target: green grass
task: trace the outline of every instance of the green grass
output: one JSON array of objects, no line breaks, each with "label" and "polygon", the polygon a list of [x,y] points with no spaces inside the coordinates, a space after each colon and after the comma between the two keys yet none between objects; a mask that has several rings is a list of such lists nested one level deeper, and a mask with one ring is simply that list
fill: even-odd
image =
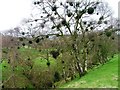
[{"label": "green grass", "polygon": [[[0,65],[0,71],[2,71],[2,77],[0,77],[0,80],[7,81],[5,84],[5,87],[9,87],[7,88],[13,87],[13,78],[8,79],[10,78],[8,77],[11,77],[13,74],[14,72],[15,78],[15,84],[16,82],[15,86],[21,88],[27,87],[30,88],[34,88],[30,81],[28,79],[24,74],[23,76],[23,70],[30,70],[30,66],[29,68],[27,65],[23,66],[19,65],[21,64],[17,64],[17,66],[13,69],[15,69],[13,73],[12,68],[12,67],[8,62],[8,61],[4,59],[2,63]],[[28,57],[30,57],[32,62],[33,62],[33,68],[31,70],[35,71],[33,70],[35,70],[36,73],[39,73],[39,71],[48,70],[51,68],[52,69],[54,69],[56,65],[55,58],[54,60],[51,56],[50,58],[49,56],[50,66],[49,68],[46,63],[47,63],[47,60],[43,57],[46,56],[46,52],[40,52],[34,49],[30,49],[22,48],[18,51],[20,51],[20,55],[24,57],[21,57],[25,59],[23,60],[27,60]]]},{"label": "green grass", "polygon": [[[91,70],[85,76],[81,78],[77,78],[74,80],[70,82],[64,84],[63,82],[62,85],[58,86],[61,88],[96,88],[101,87],[99,88],[105,87],[109,88],[114,87],[118,87],[118,56],[116,55],[115,57],[105,64]],[[49,59],[50,63],[50,67],[49,67],[46,65],[47,61],[45,58],[47,54],[46,51],[44,51],[40,52],[34,49],[29,49],[21,48],[20,50],[20,54],[24,60],[27,60],[28,57],[30,57],[33,63],[33,66],[32,71],[38,74],[39,72],[44,71],[51,70],[55,71],[56,67],[58,68],[56,60],[50,56]],[[29,70],[31,69],[27,66],[22,66],[18,64],[16,68],[15,69],[14,73],[15,73],[16,86],[22,88],[27,86],[28,87],[33,87],[31,83],[28,79],[27,77],[22,74],[23,70]],[[2,79],[0,76],[0,81],[1,79],[5,81],[13,74],[11,65],[7,63],[7,60],[4,60],[0,66],[0,70],[2,70]],[[6,84],[6,85],[10,85],[5,87],[13,86],[12,84],[13,80],[11,78]],[[7,67],[4,67],[5,66]]]},{"label": "green grass", "polygon": [[[47,63],[47,60],[43,58],[39,57],[33,60],[35,66],[42,66],[43,68],[46,68],[47,67],[47,64],[46,63]],[[50,66],[52,67],[53,65],[55,65],[55,59],[53,59],[52,57],[49,57]],[[52,66],[51,65],[52,65]]]},{"label": "green grass", "polygon": [[[22,74],[21,70],[19,70],[18,68],[18,70],[16,69],[13,73],[12,68],[10,65],[10,63],[9,65],[5,59],[2,63],[1,65],[0,63],[0,67],[2,72],[2,78],[0,78],[1,80],[5,81],[4,85],[5,83],[7,88],[8,86],[9,88],[13,86],[13,78],[11,77],[14,73],[15,82],[15,86],[22,88],[26,86],[28,87],[32,87],[32,86],[28,79]],[[19,67],[21,69],[22,67],[21,68]],[[6,83],[6,81],[7,81],[7,82]]]},{"label": "green grass", "polygon": [[77,78],[74,80],[70,82],[66,83],[62,85],[60,85],[60,88],[106,88],[104,87],[109,88],[117,88],[118,86],[118,55],[115,56],[115,57],[105,64],[104,65],[100,65],[100,66],[89,71],[88,74],[87,74],[81,78]]}]

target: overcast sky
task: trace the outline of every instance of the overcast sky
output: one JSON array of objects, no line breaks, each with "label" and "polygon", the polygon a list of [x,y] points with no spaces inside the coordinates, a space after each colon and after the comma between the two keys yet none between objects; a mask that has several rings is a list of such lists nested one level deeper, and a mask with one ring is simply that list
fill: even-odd
[{"label": "overcast sky", "polygon": [[21,21],[24,17],[25,18],[29,17],[31,9],[31,2],[32,4],[31,0],[0,0],[0,31],[6,30],[17,26]]},{"label": "overcast sky", "polygon": [[[29,17],[31,12],[31,8],[32,0],[0,0],[0,31],[2,31],[10,29],[15,27],[19,25],[21,21],[25,18],[28,18]],[[109,3],[110,6],[114,12],[114,17],[117,17],[118,15],[118,1],[120,1],[120,0],[104,0]]]}]

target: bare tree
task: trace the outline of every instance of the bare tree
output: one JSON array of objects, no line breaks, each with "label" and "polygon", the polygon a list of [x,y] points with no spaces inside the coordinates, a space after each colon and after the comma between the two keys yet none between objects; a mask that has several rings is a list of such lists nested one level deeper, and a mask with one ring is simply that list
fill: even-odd
[{"label": "bare tree", "polygon": [[[38,32],[40,32],[44,34],[45,35],[51,35],[61,36],[66,43],[68,42],[63,36],[68,34],[70,37],[72,41],[71,45],[66,44],[72,48],[69,49],[70,53],[74,56],[75,61],[74,61],[76,65],[75,66],[80,76],[80,77],[85,74],[86,70],[84,69],[88,66],[86,66],[88,53],[87,53],[89,46],[89,44],[93,42],[93,38],[97,37],[99,35],[93,35],[90,33],[97,32],[99,28],[99,30],[102,30],[108,27],[107,22],[112,14],[110,9],[106,3],[99,1],[86,0],[78,1],[67,1],[63,2],[58,0],[52,0],[54,1],[48,0],[43,0],[39,1],[35,1],[34,4],[36,10],[39,10],[37,14],[35,13],[33,13],[32,19],[28,20],[28,23],[30,23],[32,29]],[[92,20],[95,16],[96,20]],[[90,36],[91,37],[86,37],[86,36]],[[80,46],[81,44],[82,46],[82,47]]]}]

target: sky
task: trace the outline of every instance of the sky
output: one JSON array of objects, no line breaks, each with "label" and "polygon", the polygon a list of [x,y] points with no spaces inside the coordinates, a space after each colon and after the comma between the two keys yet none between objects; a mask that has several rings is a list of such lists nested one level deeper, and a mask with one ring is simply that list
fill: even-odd
[{"label": "sky", "polygon": [[32,4],[31,0],[0,0],[0,31],[6,30],[16,27],[18,24],[19,26],[19,24],[24,18],[28,18],[30,16],[31,8],[31,4]]},{"label": "sky", "polygon": [[[120,0],[104,0],[102,1],[106,1],[112,9],[112,10],[114,14],[113,16],[116,17],[118,17],[118,3]],[[120,11],[119,10],[119,12],[120,12]]]},{"label": "sky", "polygon": [[[26,18],[30,17],[30,16],[32,9],[31,4],[32,6],[32,0],[0,0],[0,31],[3,31],[11,29],[18,26],[24,18]],[[114,12],[114,17],[117,17],[118,15],[118,3],[120,0],[103,0],[107,2],[108,2],[109,6],[111,7]]]}]

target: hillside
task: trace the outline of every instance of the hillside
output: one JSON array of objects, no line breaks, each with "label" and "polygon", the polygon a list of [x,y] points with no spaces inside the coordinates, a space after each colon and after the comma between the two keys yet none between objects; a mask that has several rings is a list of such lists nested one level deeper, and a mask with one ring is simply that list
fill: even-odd
[{"label": "hillside", "polygon": [[[57,86],[61,88],[96,88],[101,87],[114,88],[118,87],[118,55],[115,55],[114,58],[110,59],[106,64],[102,65],[100,65],[90,70],[89,71],[85,76],[81,78],[77,78],[72,81],[71,81],[67,83],[62,82],[62,80],[58,82]],[[41,74],[45,71],[45,72],[48,71],[49,69],[53,70],[56,68],[56,64],[55,60],[51,57],[49,58],[51,63],[50,68],[46,65],[47,61],[42,58],[41,57],[45,54],[42,54],[46,52],[41,52],[41,53],[32,49],[27,51],[28,50],[22,49],[20,49],[22,53],[23,54],[28,53],[26,52],[30,51],[29,55],[35,59],[32,59],[33,64],[33,68],[31,70],[33,74],[34,77],[39,77],[37,76],[40,72]],[[16,87],[25,88],[25,87],[30,88],[34,88],[33,83],[32,84],[27,76],[23,74],[23,69],[29,70],[29,68],[28,66],[24,66],[24,68],[22,64],[21,64],[16,67],[15,68],[14,72],[15,76],[15,80],[14,82],[16,83],[15,85]],[[4,80],[5,87],[13,87],[14,85],[12,77],[11,76],[13,72],[12,73],[12,68],[8,62],[7,64],[7,60],[4,60],[0,65],[2,73],[2,78],[0,78],[0,79]],[[27,59],[27,57],[23,55],[23,57]],[[42,73],[41,73],[41,69],[42,71]],[[39,54],[39,58],[38,56]],[[38,81],[38,78],[37,79]],[[40,79],[41,81],[41,78]],[[44,78],[43,79],[44,81]]]},{"label": "hillside", "polygon": [[115,57],[110,60],[110,61],[103,65],[101,65],[89,71],[88,74],[87,74],[81,78],[77,78],[74,80],[70,82],[60,85],[60,88],[106,88],[104,87],[109,88],[117,88],[118,86],[118,55],[115,55],[117,56],[113,56]]}]

